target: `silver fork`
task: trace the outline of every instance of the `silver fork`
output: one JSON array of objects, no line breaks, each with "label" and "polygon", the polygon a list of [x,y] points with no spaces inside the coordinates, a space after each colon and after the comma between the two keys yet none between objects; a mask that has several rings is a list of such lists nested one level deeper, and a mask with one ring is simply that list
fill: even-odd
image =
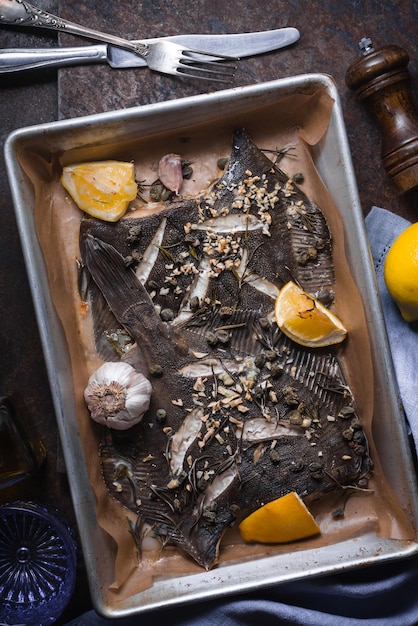
[{"label": "silver fork", "polygon": [[233,63],[237,59],[229,56],[215,54],[200,50],[188,48],[176,43],[167,41],[159,41],[146,44],[131,41],[82,26],[53,15],[28,3],[24,0],[0,0],[0,24],[29,27],[39,27],[61,32],[65,32],[111,44],[128,50],[135,53],[144,58],[151,70],[165,74],[225,82],[230,82],[234,74],[236,67]]}]

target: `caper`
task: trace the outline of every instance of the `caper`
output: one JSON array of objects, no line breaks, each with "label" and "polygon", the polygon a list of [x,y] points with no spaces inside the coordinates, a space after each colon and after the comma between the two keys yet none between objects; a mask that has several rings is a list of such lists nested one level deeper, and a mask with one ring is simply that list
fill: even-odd
[{"label": "caper", "polygon": [[356,416],[351,420],[350,427],[354,430],[358,430],[362,428],[362,425],[360,419]]},{"label": "caper", "polygon": [[273,464],[278,464],[280,461],[280,455],[278,451],[274,449],[270,451],[269,456]]},{"label": "caper", "polygon": [[160,423],[164,422],[167,416],[167,413],[165,409],[164,409],[161,408],[156,411],[156,418],[159,423]]},{"label": "caper", "polygon": [[364,489],[368,488],[368,482],[369,482],[367,477],[361,477],[357,482],[358,487]]},{"label": "caper", "polygon": [[351,417],[355,411],[353,407],[348,405],[347,405],[343,407],[338,414],[338,417],[340,417],[344,419]]},{"label": "caper", "polygon": [[157,202],[161,200],[163,192],[165,188],[163,184],[158,180],[151,185],[149,193],[150,197],[151,200]]},{"label": "caper", "polygon": [[260,369],[264,366],[266,362],[266,358],[264,353],[259,353],[255,358],[254,363],[256,367]]},{"label": "caper", "polygon": [[193,168],[189,165],[191,164],[185,164],[182,169],[182,173],[183,179],[190,179],[193,174]]},{"label": "caper", "polygon": [[158,364],[152,364],[149,368],[149,372],[151,376],[158,377],[162,376],[163,372],[163,368]]},{"label": "caper", "polygon": [[364,456],[366,452],[366,446],[359,444],[355,444],[353,448],[354,452],[359,456]]},{"label": "caper", "polygon": [[217,345],[218,341],[218,339],[215,333],[211,331],[208,331],[206,334],[206,340],[209,345],[213,347],[214,347]]},{"label": "caper", "polygon": [[358,444],[363,444],[365,441],[365,436],[362,430],[356,430],[353,435],[353,441]]},{"label": "caper", "polygon": [[174,193],[170,190],[164,187],[161,195],[161,200],[164,202],[168,201],[172,198],[173,194]]},{"label": "caper", "polygon": [[304,469],[305,465],[305,461],[301,458],[299,458],[292,462],[291,467],[291,471],[295,472],[296,473],[300,472]]},{"label": "caper", "polygon": [[353,439],[353,434],[354,432],[350,427],[342,432],[342,435],[345,440],[350,441]]},{"label": "caper", "polygon": [[274,362],[271,367],[270,373],[273,378],[276,378],[282,375],[284,370],[282,363]]},{"label": "caper", "polygon": [[160,316],[162,320],[162,321],[169,322],[173,320],[175,316],[174,312],[172,309],[168,308],[161,309]]},{"label": "caper", "polygon": [[151,291],[158,291],[159,289],[159,285],[156,281],[152,280],[151,279],[148,283],[148,289]]},{"label": "caper", "polygon": [[317,299],[325,306],[329,306],[334,300],[334,293],[332,289],[326,288],[325,287],[320,289],[316,295]]},{"label": "caper", "polygon": [[293,175],[292,179],[296,184],[300,184],[304,182],[304,176],[302,173],[298,172]]},{"label": "caper", "polygon": [[133,243],[137,241],[140,237],[141,231],[142,230],[141,225],[137,224],[129,228],[127,238],[127,242],[129,243]]},{"label": "caper", "polygon": [[315,462],[311,462],[308,467],[310,474],[311,478],[318,480],[322,478],[323,474],[323,468],[322,464]]}]

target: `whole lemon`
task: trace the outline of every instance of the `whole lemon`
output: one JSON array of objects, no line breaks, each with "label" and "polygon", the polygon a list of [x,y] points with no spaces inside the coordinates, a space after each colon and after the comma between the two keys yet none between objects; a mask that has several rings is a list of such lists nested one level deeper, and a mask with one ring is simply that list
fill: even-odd
[{"label": "whole lemon", "polygon": [[418,223],[414,223],[403,231],[394,241],[386,257],[384,268],[384,278],[388,291],[397,304],[403,318],[408,322],[413,322],[418,320]]}]

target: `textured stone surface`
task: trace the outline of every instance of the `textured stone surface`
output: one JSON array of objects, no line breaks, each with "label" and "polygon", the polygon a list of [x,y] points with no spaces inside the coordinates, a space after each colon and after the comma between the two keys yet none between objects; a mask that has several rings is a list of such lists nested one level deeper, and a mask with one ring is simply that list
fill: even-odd
[{"label": "textured stone surface", "polygon": [[[393,44],[401,45],[409,52],[413,94],[418,102],[417,38],[418,4],[413,0],[372,0],[368,2],[320,0],[314,3],[309,0],[271,0],[268,4],[245,0],[238,3],[174,0],[113,0],[107,3],[96,0],[64,0],[37,0],[36,5],[74,21],[129,38],[148,37],[181,33],[229,33],[294,26],[301,31],[301,40],[293,47],[240,62],[234,85],[239,86],[304,73],[318,72],[332,75],[339,89],[362,205],[366,214],[374,203],[416,221],[418,194],[400,198],[383,170],[380,158],[380,134],[375,122],[345,84],[344,76],[348,68],[358,57],[357,44],[362,37],[369,36],[377,47]],[[37,476],[13,489],[0,491],[0,503],[17,498],[32,499],[55,506],[75,529],[75,518],[59,445],[54,415],[34,312],[19,241],[3,159],[0,168],[0,229],[2,240],[0,248],[0,284],[2,291],[2,305],[0,309],[0,392],[15,389],[22,394],[47,448],[47,462]],[[0,111],[2,144],[9,131],[23,126],[192,95],[218,89],[220,85],[156,75],[145,69],[116,71],[104,66],[84,66],[60,70],[58,75],[53,71],[0,76]],[[0,47],[48,46],[57,44],[51,31],[23,31],[16,28],[0,28]],[[79,577],[73,601],[58,625],[90,607],[83,565],[80,556]],[[61,45],[86,44],[85,40],[68,35],[60,35]]]},{"label": "textured stone surface", "polygon": [[[55,508],[61,517],[67,521],[77,535],[77,527],[60,445],[42,350],[17,229],[4,161],[3,146],[5,139],[14,129],[56,120],[58,112],[57,72],[49,70],[25,73],[0,75],[0,124],[1,140],[0,163],[0,283],[1,295],[0,318],[0,395],[12,390],[21,395],[26,403],[31,420],[41,437],[47,451],[46,462],[35,476],[17,484],[11,488],[0,490],[0,505],[17,499],[36,501]],[[9,27],[0,29],[0,48],[45,47],[57,45],[57,38],[54,33],[46,31],[21,30]],[[73,602],[56,625],[63,624],[90,604],[81,551],[79,551],[78,577],[75,596],[80,604],[76,607]],[[36,5],[56,14],[59,9],[57,0],[37,0]]]},{"label": "textured stone surface", "polygon": [[[198,0],[191,5],[184,0],[162,0],[139,3],[135,0],[108,3],[104,7],[95,0],[85,0],[81,3],[69,2],[62,3],[61,15],[75,21],[81,21],[94,28],[129,38],[149,37],[182,33],[230,33],[293,26],[300,30],[301,38],[295,46],[241,61],[233,85],[241,86],[304,73],[326,73],[334,78],[339,91],[363,209],[366,214],[374,203],[414,219],[417,195],[401,199],[383,170],[380,155],[380,134],[376,122],[345,84],[345,74],[349,66],[359,57],[358,43],[363,36],[371,37],[376,47],[394,44],[404,47],[409,53],[413,92],[418,101],[416,24],[418,19],[418,4],[412,0],[402,0],[396,3],[378,0],[363,3],[353,0],[338,3],[328,0],[313,3],[308,0],[296,2],[272,0],[267,4],[245,0],[239,3],[239,12],[234,3]],[[64,118],[117,109],[203,93],[219,89],[219,84],[158,75],[145,69],[113,70],[106,66],[84,66],[60,71],[59,82],[60,93],[59,114]],[[62,45],[73,45],[77,38],[61,34]]]}]

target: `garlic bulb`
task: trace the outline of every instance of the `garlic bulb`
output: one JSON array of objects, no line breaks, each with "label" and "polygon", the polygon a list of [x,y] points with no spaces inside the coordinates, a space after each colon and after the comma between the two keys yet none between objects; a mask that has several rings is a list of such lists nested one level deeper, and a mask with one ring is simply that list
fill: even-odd
[{"label": "garlic bulb", "polygon": [[131,365],[121,362],[107,362],[98,368],[90,377],[84,393],[84,398],[93,420],[99,423],[118,430],[125,430],[140,422],[143,416],[149,407],[152,389],[151,384],[146,377],[136,371]]}]

